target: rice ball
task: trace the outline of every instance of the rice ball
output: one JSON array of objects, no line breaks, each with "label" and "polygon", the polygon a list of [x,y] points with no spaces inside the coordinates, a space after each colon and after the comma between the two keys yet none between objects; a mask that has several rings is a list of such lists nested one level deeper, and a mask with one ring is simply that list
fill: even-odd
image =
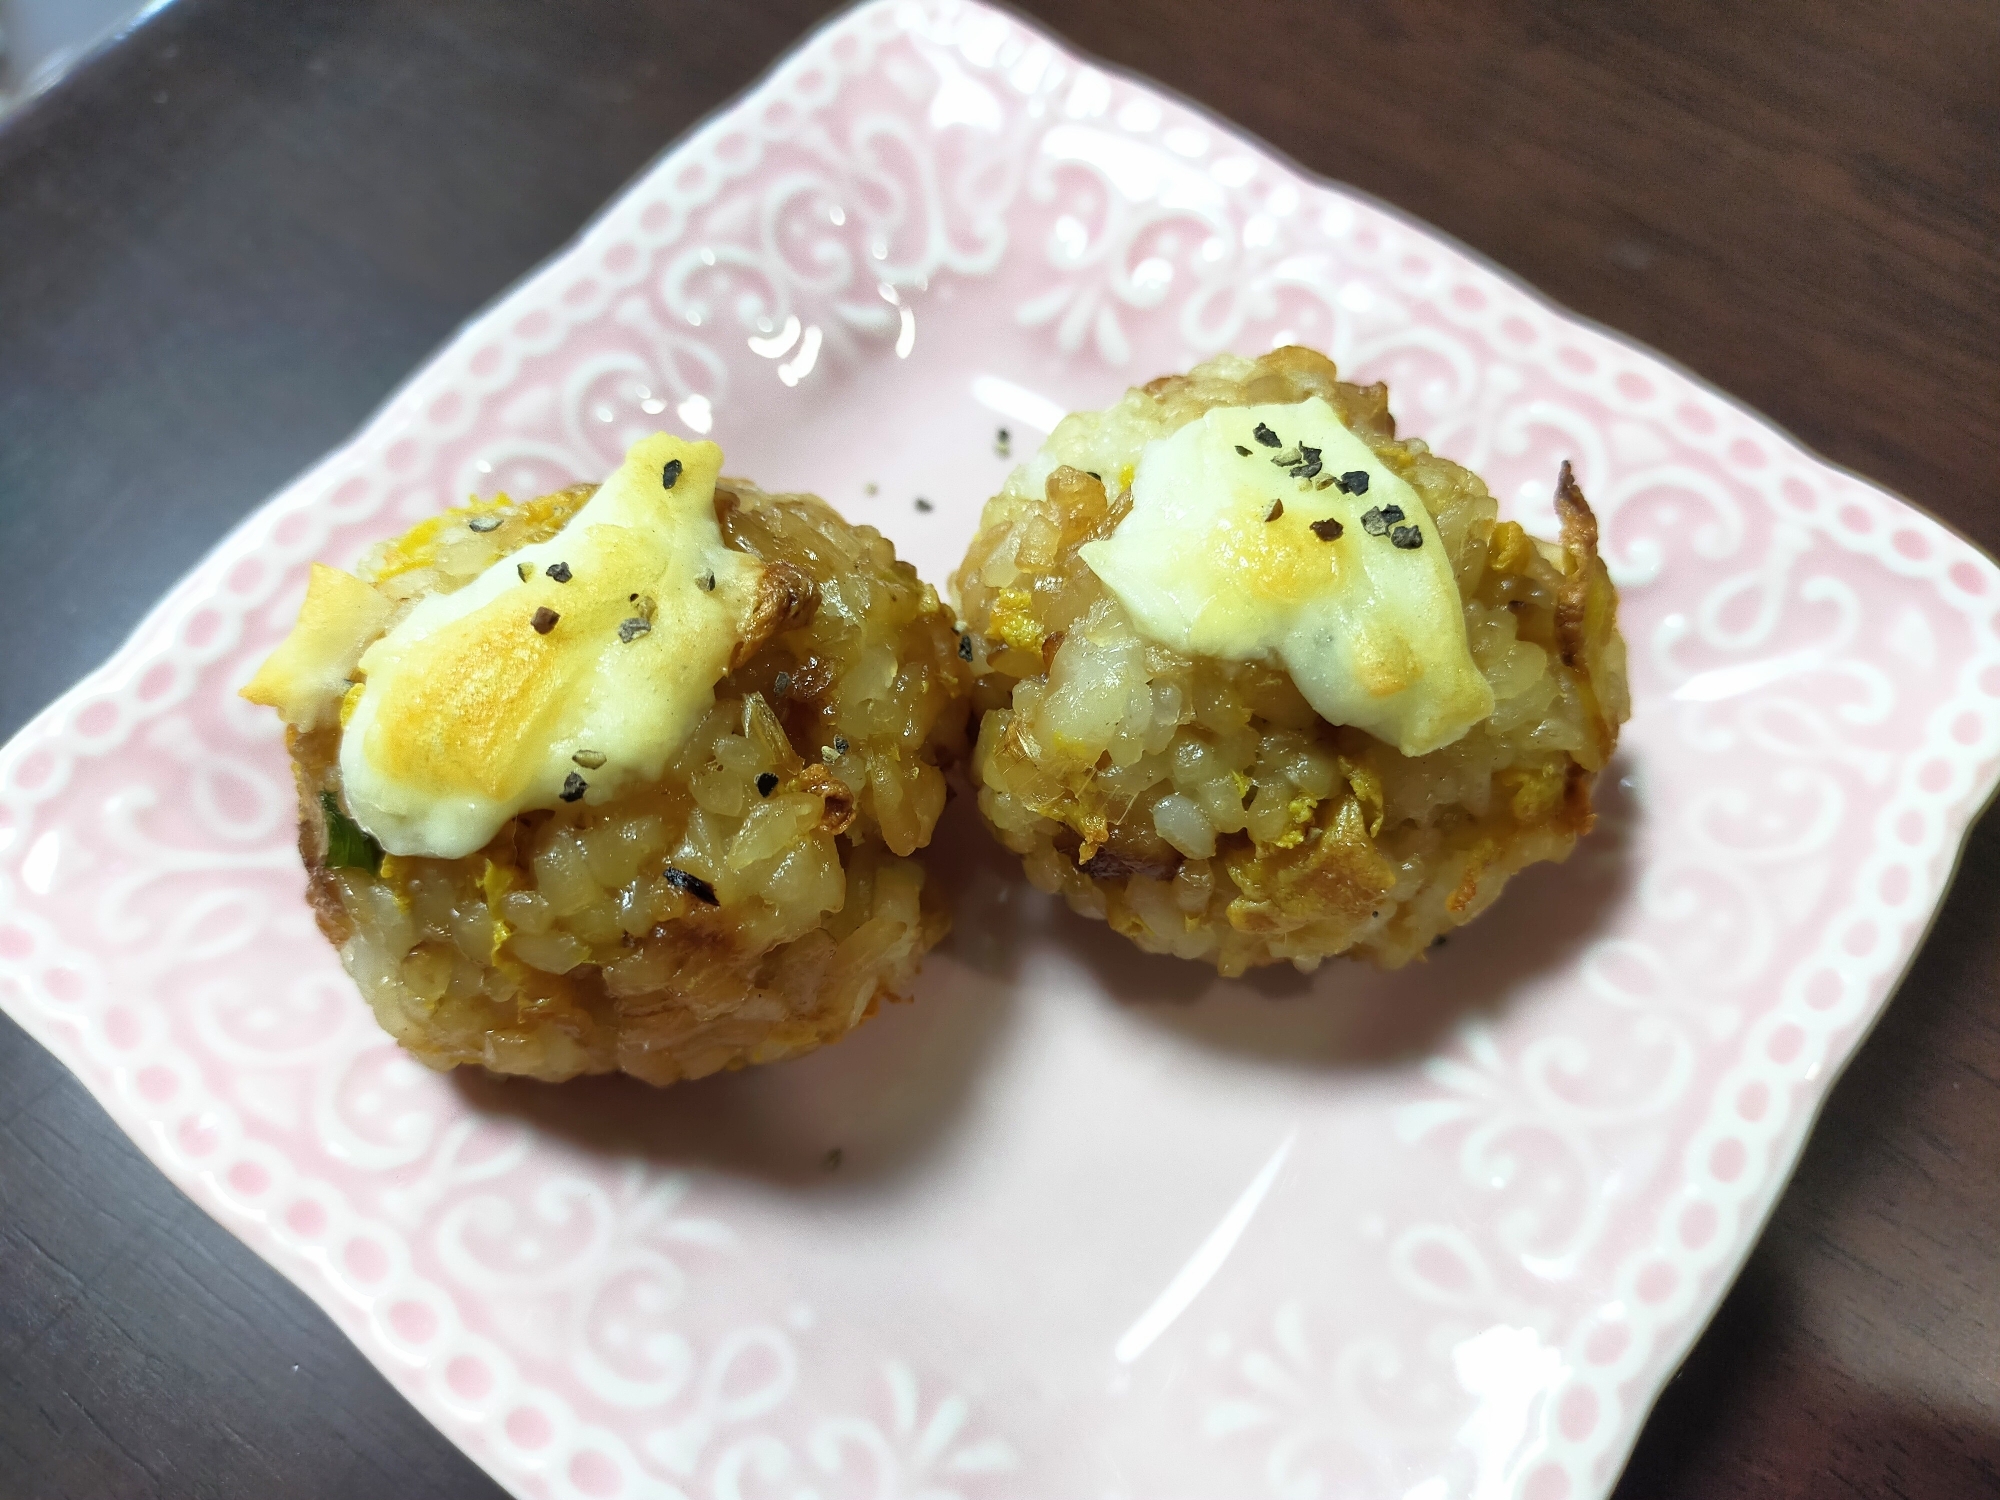
[{"label": "rice ball", "polygon": [[1071,414],[989,503],[954,585],[979,672],[972,774],[983,819],[1024,861],[1029,880],[1153,952],[1206,961],[1226,975],[1285,960],[1306,971],[1340,953],[1397,968],[1491,905],[1513,873],[1536,861],[1564,859],[1592,823],[1591,793],[1630,711],[1615,590],[1597,551],[1597,524],[1566,463],[1555,482],[1561,537],[1544,541],[1505,521],[1479,477],[1395,432],[1386,386],[1345,383],[1322,354],[1291,346],[1252,360],[1227,355],[1133,390],[1109,410]]},{"label": "rice ball", "polygon": [[554,1080],[621,1070],[657,1085],[800,1054],[840,1037],[909,987],[921,957],[947,930],[944,907],[912,854],[928,842],[946,797],[945,770],[964,756],[970,676],[950,614],[883,537],[808,494],[770,494],[719,473],[721,450],[660,435],[637,444],[614,476],[526,501],[472,501],[373,549],[354,575],[316,565],[300,624],[244,692],[284,715],[300,798],[300,844],[316,919],[388,1033],[423,1062]]}]

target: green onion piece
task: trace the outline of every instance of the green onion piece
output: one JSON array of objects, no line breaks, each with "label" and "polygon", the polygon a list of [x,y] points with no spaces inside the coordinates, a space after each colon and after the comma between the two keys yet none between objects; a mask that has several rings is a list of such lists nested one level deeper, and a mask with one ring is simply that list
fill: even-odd
[{"label": "green onion piece", "polygon": [[353,820],[340,810],[331,792],[323,789],[319,795],[327,830],[327,850],[325,864],[330,868],[360,868],[373,875],[379,873],[382,856],[381,846]]}]

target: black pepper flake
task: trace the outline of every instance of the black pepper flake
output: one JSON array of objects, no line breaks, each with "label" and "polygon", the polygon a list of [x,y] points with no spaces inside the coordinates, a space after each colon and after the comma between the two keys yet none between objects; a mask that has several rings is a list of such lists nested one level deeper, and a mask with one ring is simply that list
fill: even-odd
[{"label": "black pepper flake", "polygon": [[1342,473],[1338,478],[1339,487],[1345,493],[1359,495],[1368,493],[1370,477],[1366,471],[1355,470]]},{"label": "black pepper flake", "polygon": [[570,581],[573,575],[567,562],[559,561],[548,566],[544,571],[548,577],[559,583],[566,583]]},{"label": "black pepper flake", "polygon": [[576,802],[583,797],[587,789],[587,783],[580,773],[572,771],[566,777],[559,795],[564,802]]},{"label": "black pepper flake", "polygon": [[467,523],[469,529],[476,533],[489,533],[499,528],[503,523],[504,517],[498,514],[490,513],[472,516]]},{"label": "black pepper flake", "polygon": [[773,683],[773,690],[776,696],[781,698],[788,695],[791,684],[791,677],[788,672],[780,671],[775,676]]},{"label": "black pepper flake", "polygon": [[846,738],[837,735],[832,743],[836,755],[843,756],[849,752],[850,744]]},{"label": "black pepper flake", "polygon": [[921,513],[930,513],[934,508],[932,502],[925,497],[919,496],[914,501],[915,509]]},{"label": "black pepper flake", "polygon": [[1394,527],[1390,533],[1390,538],[1394,547],[1405,550],[1414,550],[1421,547],[1423,540],[1419,526],[1406,524]]},{"label": "black pepper flake", "polygon": [[559,613],[544,606],[536,608],[530,622],[537,634],[548,635],[560,619]]},{"label": "black pepper flake", "polygon": [[962,661],[971,662],[974,658],[974,652],[972,640],[969,634],[961,634],[956,652]]},{"label": "black pepper flake", "polygon": [[664,869],[662,877],[667,885],[709,906],[719,906],[719,900],[712,885],[699,877],[677,867],[669,865]]},{"label": "black pepper flake", "polygon": [[1250,456],[1251,451],[1248,447],[1238,444],[1235,448],[1236,453],[1241,456]]},{"label": "black pepper flake", "polygon": [[760,797],[769,797],[779,784],[780,778],[774,773],[768,771],[760,774],[756,779],[756,786]]},{"label": "black pepper flake", "polygon": [[587,770],[596,770],[606,764],[607,756],[602,752],[586,749],[581,749],[573,753],[571,759],[578,765]]},{"label": "black pepper flake", "polygon": [[1281,518],[1284,512],[1284,507],[1282,499],[1274,501],[1265,518],[1267,524],[1275,521]]},{"label": "black pepper flake", "polygon": [[622,644],[629,644],[634,640],[649,633],[651,628],[650,622],[640,617],[631,617],[621,622],[618,628],[618,636]]},{"label": "black pepper flake", "polygon": [[1276,448],[1281,446],[1281,440],[1276,433],[1265,424],[1260,422],[1253,430],[1253,436],[1259,444],[1268,447]]},{"label": "black pepper flake", "polygon": [[1344,531],[1343,523],[1333,517],[1312,522],[1309,529],[1321,540],[1329,542],[1340,537]]},{"label": "black pepper flake", "polygon": [[533,563],[523,561],[517,564],[517,574],[521,581],[526,582],[533,576]]},{"label": "black pepper flake", "polygon": [[1383,536],[1389,534],[1392,528],[1405,520],[1404,513],[1399,506],[1391,505],[1387,507],[1375,507],[1364,513],[1361,519],[1364,530],[1372,536]]},{"label": "black pepper flake", "polygon": [[697,580],[699,587],[705,592],[713,592],[716,586],[716,574],[710,569]]},{"label": "black pepper flake", "polygon": [[1290,469],[1291,476],[1295,478],[1310,479],[1317,477],[1321,471],[1321,450],[1301,444],[1299,450],[1299,463]]},{"label": "black pepper flake", "polygon": [[1006,457],[1011,455],[1011,434],[1007,428],[997,428],[995,439],[995,450],[998,456]]},{"label": "black pepper flake", "polygon": [[663,467],[662,476],[663,487],[668,490],[674,489],[683,471],[682,461],[678,459],[673,459],[666,462]]}]

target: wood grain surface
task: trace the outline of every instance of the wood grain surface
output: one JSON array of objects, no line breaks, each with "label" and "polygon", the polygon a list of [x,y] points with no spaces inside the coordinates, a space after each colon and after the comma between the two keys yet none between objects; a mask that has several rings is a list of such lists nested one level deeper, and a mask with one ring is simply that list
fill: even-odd
[{"label": "wood grain surface", "polygon": [[[423,0],[179,0],[0,128],[0,555],[8,572],[0,735],[109,653],[151,602],[238,518],[354,427],[458,323],[554,249],[661,148],[748,84],[825,9],[815,0]],[[1428,220],[1585,314],[1652,344],[1842,462],[1897,489],[1994,551],[2000,533],[2000,6],[1964,1],[1483,5],[1039,0],[1026,8],[1089,52],[1162,81],[1293,156]],[[1844,1079],[1742,1279],[1656,1410],[1617,1494],[1639,1497],[2000,1495],[2000,818],[1975,828],[1956,888],[1902,991]],[[397,1396],[306,1299],[169,1187],[58,1064],[0,1020],[0,1497],[496,1495],[497,1489]]]}]

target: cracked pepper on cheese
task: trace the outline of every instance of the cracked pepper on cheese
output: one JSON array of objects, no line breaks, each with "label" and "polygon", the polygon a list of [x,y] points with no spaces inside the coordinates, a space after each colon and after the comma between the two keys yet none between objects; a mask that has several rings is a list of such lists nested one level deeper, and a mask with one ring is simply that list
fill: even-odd
[{"label": "cracked pepper on cheese", "polygon": [[1024,859],[1030,879],[1151,950],[1212,962],[1226,975],[1280,960],[1308,969],[1339,953],[1398,967],[1486,907],[1525,864],[1564,858],[1591,823],[1591,791],[1629,711],[1614,589],[1596,550],[1596,523],[1566,464],[1552,477],[1562,535],[1540,542],[1504,520],[1478,477],[1396,432],[1385,388],[1341,382],[1331,360],[1294,346],[1251,360],[1228,356],[1132,391],[1106,411],[1071,414],[990,502],[954,584],[980,673],[974,776],[985,820]]},{"label": "cracked pepper on cheese", "polygon": [[472,501],[375,548],[355,574],[314,564],[298,624],[243,691],[282,716],[300,787],[301,843],[318,920],[385,1027],[423,1061],[550,1078],[621,1069],[656,1083],[794,1055],[839,1037],[907,986],[947,921],[913,854],[928,840],[944,801],[944,768],[962,752],[970,670],[938,597],[872,528],[852,526],[812,495],[769,495],[721,475],[721,449],[660,434],[638,441],[608,479],[525,501]]},{"label": "cracked pepper on cheese", "polygon": [[1279,664],[1321,719],[1362,729],[1411,756],[1449,744],[1494,710],[1493,692],[1472,661],[1452,563],[1440,545],[1423,546],[1436,528],[1416,491],[1340,421],[1324,398],[1291,404],[1215,408],[1142,449],[1130,489],[1131,509],[1108,536],[1082,545],[1079,553],[1148,640],[1187,655]]},{"label": "cracked pepper on cheese", "polygon": [[[500,557],[464,588],[424,598],[362,655],[339,763],[353,818],[392,854],[457,858],[482,847],[508,818],[564,799],[602,806],[633,784],[654,779],[714,702],[714,689],[750,624],[763,571],[752,557],[724,545],[713,505],[722,451],[711,442],[688,443],[664,434],[643,440],[556,535]],[[580,751],[603,757],[586,775],[573,757]]]}]

